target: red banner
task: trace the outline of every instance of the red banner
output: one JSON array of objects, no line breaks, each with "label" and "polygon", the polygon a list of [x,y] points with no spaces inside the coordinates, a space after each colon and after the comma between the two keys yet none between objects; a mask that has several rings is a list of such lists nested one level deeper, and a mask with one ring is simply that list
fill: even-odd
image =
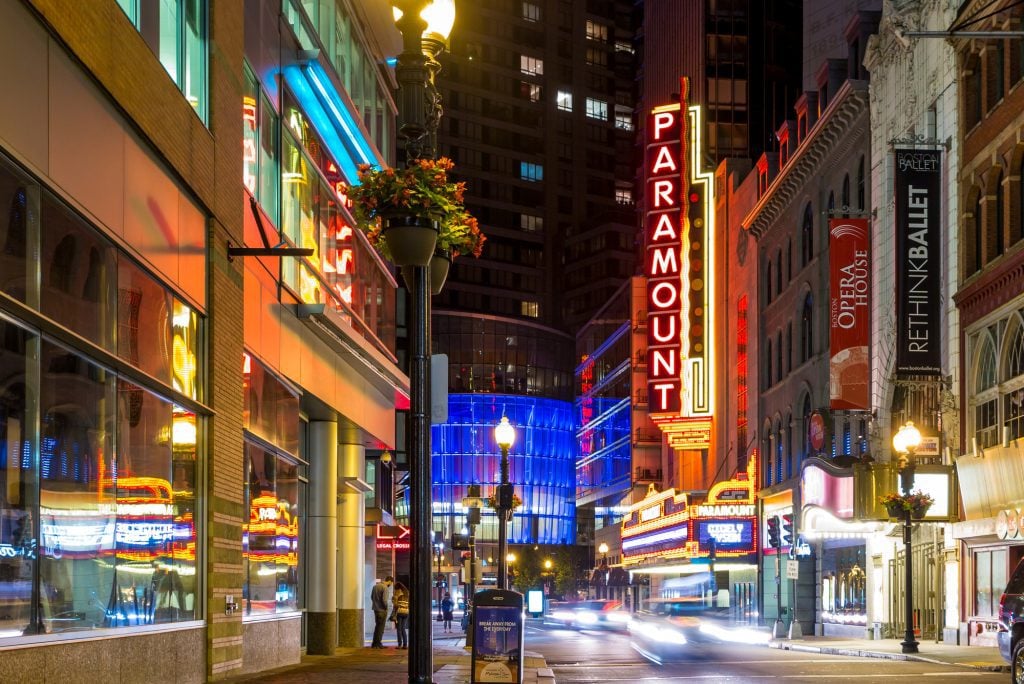
[{"label": "red banner", "polygon": [[832,409],[866,409],[870,408],[869,385],[870,359],[869,353],[870,333],[870,233],[867,219],[831,219],[829,223],[830,283],[830,405]]}]

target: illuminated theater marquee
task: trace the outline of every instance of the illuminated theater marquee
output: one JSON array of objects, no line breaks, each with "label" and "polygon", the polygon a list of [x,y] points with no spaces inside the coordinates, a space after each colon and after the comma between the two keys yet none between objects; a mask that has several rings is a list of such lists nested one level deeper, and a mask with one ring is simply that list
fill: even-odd
[{"label": "illuminated theater marquee", "polygon": [[712,398],[712,272],[713,242],[712,219],[712,173],[701,173],[701,113],[699,107],[686,107],[688,81],[681,80],[681,102],[654,108],[648,117],[645,165],[647,176],[645,229],[648,318],[648,394],[651,417],[668,436],[670,445],[678,449],[710,447]]}]

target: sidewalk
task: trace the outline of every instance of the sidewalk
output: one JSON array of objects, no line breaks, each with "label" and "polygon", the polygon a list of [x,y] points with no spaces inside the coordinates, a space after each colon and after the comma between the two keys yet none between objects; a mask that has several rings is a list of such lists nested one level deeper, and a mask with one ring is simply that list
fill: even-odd
[{"label": "sidewalk", "polygon": [[[339,683],[406,684],[408,680],[408,650],[397,650],[395,629],[387,629],[384,639],[385,650],[368,648],[373,634],[366,635],[366,648],[337,648],[333,656],[303,656],[299,664],[256,674],[233,678],[228,682],[276,684],[314,684]],[[466,684],[470,683],[471,653],[465,646],[465,637],[456,619],[453,633],[444,633],[441,623],[434,621],[432,646],[434,675],[433,684]],[[524,684],[554,684],[555,680],[543,657],[527,650],[524,655]]]},{"label": "sidewalk", "polygon": [[995,672],[1009,672],[1009,666],[1000,656],[997,648],[991,647],[955,645],[927,641],[919,643],[919,654],[903,654],[900,640],[894,639],[871,640],[863,639],[847,639],[832,637],[806,636],[799,640],[773,639],[768,644],[771,648],[827,654],[898,660],[909,660],[966,667]]}]

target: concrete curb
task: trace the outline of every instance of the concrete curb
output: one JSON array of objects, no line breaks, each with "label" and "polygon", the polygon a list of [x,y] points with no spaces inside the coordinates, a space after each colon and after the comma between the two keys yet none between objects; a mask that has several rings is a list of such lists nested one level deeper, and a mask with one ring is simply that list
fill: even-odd
[{"label": "concrete curb", "polygon": [[769,648],[833,655],[906,661],[915,661],[941,665],[945,665],[992,672],[1010,672],[1009,665],[999,665],[952,662],[936,658],[932,658],[918,654],[908,654],[836,647],[818,646],[802,643],[777,640],[773,640],[768,643]]}]

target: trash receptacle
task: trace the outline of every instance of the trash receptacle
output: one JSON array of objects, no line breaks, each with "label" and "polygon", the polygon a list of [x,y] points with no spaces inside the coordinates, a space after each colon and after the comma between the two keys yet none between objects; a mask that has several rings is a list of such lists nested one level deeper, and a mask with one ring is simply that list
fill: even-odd
[{"label": "trash receptacle", "polygon": [[478,591],[474,598],[472,628],[473,632],[471,678],[472,684],[511,683],[523,684],[523,647],[524,627],[523,612],[524,606],[523,595],[515,591],[499,590]]}]

